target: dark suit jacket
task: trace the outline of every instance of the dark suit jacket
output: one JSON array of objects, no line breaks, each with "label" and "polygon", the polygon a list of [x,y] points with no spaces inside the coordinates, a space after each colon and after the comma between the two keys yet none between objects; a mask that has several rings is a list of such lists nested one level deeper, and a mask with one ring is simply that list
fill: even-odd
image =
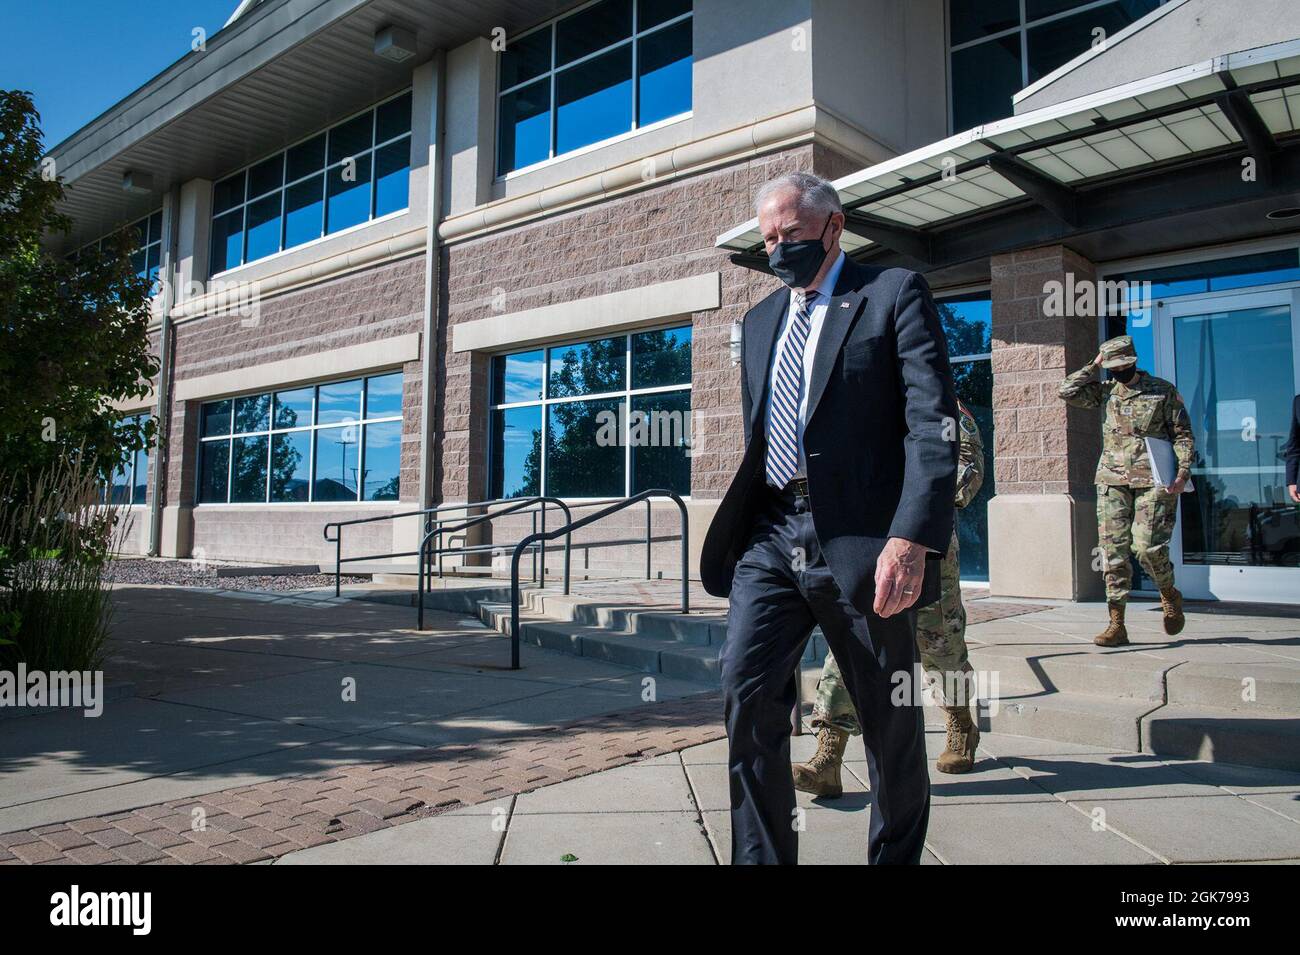
[{"label": "dark suit jacket", "polygon": [[1286,479],[1285,484],[1289,486],[1300,484],[1300,395],[1296,395],[1293,402],[1289,440],[1285,448],[1286,468]]},{"label": "dark suit jacket", "polygon": [[[959,444],[958,409],[943,330],[927,284],[919,274],[901,269],[882,269],[860,265],[849,259],[844,262],[818,341],[810,380],[804,442],[814,527],[824,558],[840,589],[864,613],[873,603],[876,561],[889,537],[901,537],[932,549],[918,606],[939,599],[938,562],[948,546],[953,527],[956,468]],[[728,596],[736,564],[746,549],[765,484],[767,387],[773,350],[789,307],[790,291],[782,287],[750,310],[743,321],[742,400],[746,445],[745,455],[714,517],[703,546],[700,572],[708,593]]]}]

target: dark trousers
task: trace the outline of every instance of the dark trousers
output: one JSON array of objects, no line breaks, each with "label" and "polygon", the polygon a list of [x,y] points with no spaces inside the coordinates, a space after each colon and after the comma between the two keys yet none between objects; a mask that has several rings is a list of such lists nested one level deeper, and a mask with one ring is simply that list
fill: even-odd
[{"label": "dark trousers", "polygon": [[727,637],[720,654],[729,755],[733,864],[796,864],[798,844],[790,752],[790,716],[794,702],[793,675],[814,626],[820,626],[859,714],[867,756],[872,801],[868,851],[870,864],[917,864],[921,859],[929,812],[929,784],[922,711],[908,692],[902,705],[892,700],[895,673],[906,673],[909,688],[917,662],[914,609],[887,619],[857,610],[843,596],[821,556],[806,499],[771,491],[736,570],[730,597]]}]

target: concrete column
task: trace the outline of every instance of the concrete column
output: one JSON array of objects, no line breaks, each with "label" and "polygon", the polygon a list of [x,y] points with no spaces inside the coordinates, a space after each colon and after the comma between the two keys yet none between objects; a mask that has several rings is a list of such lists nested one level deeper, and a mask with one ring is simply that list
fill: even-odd
[{"label": "concrete column", "polygon": [[1056,396],[1064,376],[1086,364],[1098,351],[1098,326],[1095,306],[1078,315],[1072,299],[1061,310],[1054,306],[1063,296],[1048,301],[1055,291],[1080,288],[1096,279],[1094,265],[1067,247],[1056,245],[994,257],[991,262],[993,404],[997,493],[988,509],[990,586],[994,595],[1092,600],[1101,594],[1101,575],[1091,568],[1097,539],[1093,475],[1100,450],[1100,429],[1096,412],[1070,408]]},{"label": "concrete column", "polygon": [[449,216],[464,213],[490,201],[495,173],[495,100],[497,56],[487,38],[479,37],[447,53],[445,105],[445,155],[443,194],[444,213]]},{"label": "concrete column", "polygon": [[191,556],[193,540],[193,508],[197,495],[197,480],[200,402],[173,400],[171,404],[165,502],[162,510],[159,549],[162,557],[182,558]]},{"label": "concrete column", "polygon": [[[446,73],[446,54],[440,49],[432,59],[416,68],[413,74],[412,156],[410,210],[422,212],[426,229],[423,286],[420,375],[418,392],[419,408],[419,443],[417,483],[413,496],[420,510],[433,506],[438,450],[435,440],[438,411],[437,373],[441,362],[441,344],[438,332],[442,293],[441,266],[443,255],[437,229],[442,219],[444,163],[443,147]],[[425,518],[414,516],[394,521],[394,553],[419,552],[424,537]],[[411,498],[410,489],[403,488],[403,500]]]},{"label": "concrete column", "polygon": [[175,276],[177,285],[175,299],[178,304],[191,297],[191,283],[203,283],[208,278],[212,199],[212,180],[194,179],[182,184],[177,212],[177,248]]},{"label": "concrete column", "polygon": [[149,482],[147,532],[144,552],[151,556],[158,556],[161,551],[162,510],[168,456],[168,437],[170,429],[173,336],[170,313],[176,299],[178,216],[181,190],[173,186],[164,196],[162,223],[163,241],[160,272],[163,281],[161,291],[153,297],[154,318],[158,323],[159,369],[155,384],[156,404],[153,413],[158,432]]},{"label": "concrete column", "polygon": [[[160,556],[182,558],[191,556],[193,537],[193,505],[195,500],[198,444],[198,403],[172,400],[169,409],[167,457],[158,545]],[[175,208],[176,225],[174,271],[174,304],[180,304],[201,293],[208,278],[211,222],[212,180],[194,179],[181,184]]]}]

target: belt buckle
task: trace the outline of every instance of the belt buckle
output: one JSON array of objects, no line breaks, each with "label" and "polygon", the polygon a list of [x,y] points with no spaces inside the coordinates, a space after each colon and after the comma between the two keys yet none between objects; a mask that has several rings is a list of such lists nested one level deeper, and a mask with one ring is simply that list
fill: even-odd
[{"label": "belt buckle", "polygon": [[797,497],[808,498],[808,482],[806,478],[797,478],[790,481],[786,486],[786,490],[792,493]]}]

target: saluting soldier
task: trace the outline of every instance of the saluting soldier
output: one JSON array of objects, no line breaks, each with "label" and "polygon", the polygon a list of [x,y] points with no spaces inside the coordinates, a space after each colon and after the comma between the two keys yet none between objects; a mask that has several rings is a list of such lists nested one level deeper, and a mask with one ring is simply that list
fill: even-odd
[{"label": "saluting soldier", "polygon": [[[1122,336],[1104,342],[1094,361],[1065,379],[1058,395],[1070,405],[1089,409],[1104,407],[1102,451],[1096,474],[1099,541],[1105,562],[1104,577],[1110,624],[1093,641],[1101,647],[1115,647],[1129,643],[1125,622],[1125,607],[1131,588],[1130,556],[1135,553],[1142,567],[1159,588],[1165,633],[1173,636],[1182,631],[1185,622],[1180,591],[1175,588],[1174,570],[1168,551],[1175,523],[1177,500],[1187,482],[1194,457],[1194,437],[1184,404],[1174,385],[1139,369],[1132,337]],[[1147,437],[1171,442],[1178,463],[1175,478],[1166,488],[1157,482],[1146,442]],[[1099,367],[1110,371],[1112,378],[1103,382],[1094,380]]]},{"label": "saluting soldier", "polygon": [[[934,675],[943,698],[947,729],[946,748],[935,763],[939,772],[964,773],[973,768],[979,733],[970,712],[970,667],[965,639],[966,616],[960,593],[960,558],[956,526],[941,565],[941,594],[939,600],[918,610],[916,637],[923,671]],[[818,736],[818,750],[809,762],[793,766],[795,788],[820,796],[835,797],[842,794],[841,767],[848,738],[862,732],[853,702],[842,681],[838,664],[827,650],[811,723]],[[965,405],[959,402],[960,445],[955,506],[963,509],[978,494],[984,477],[983,445],[977,423]]]}]

